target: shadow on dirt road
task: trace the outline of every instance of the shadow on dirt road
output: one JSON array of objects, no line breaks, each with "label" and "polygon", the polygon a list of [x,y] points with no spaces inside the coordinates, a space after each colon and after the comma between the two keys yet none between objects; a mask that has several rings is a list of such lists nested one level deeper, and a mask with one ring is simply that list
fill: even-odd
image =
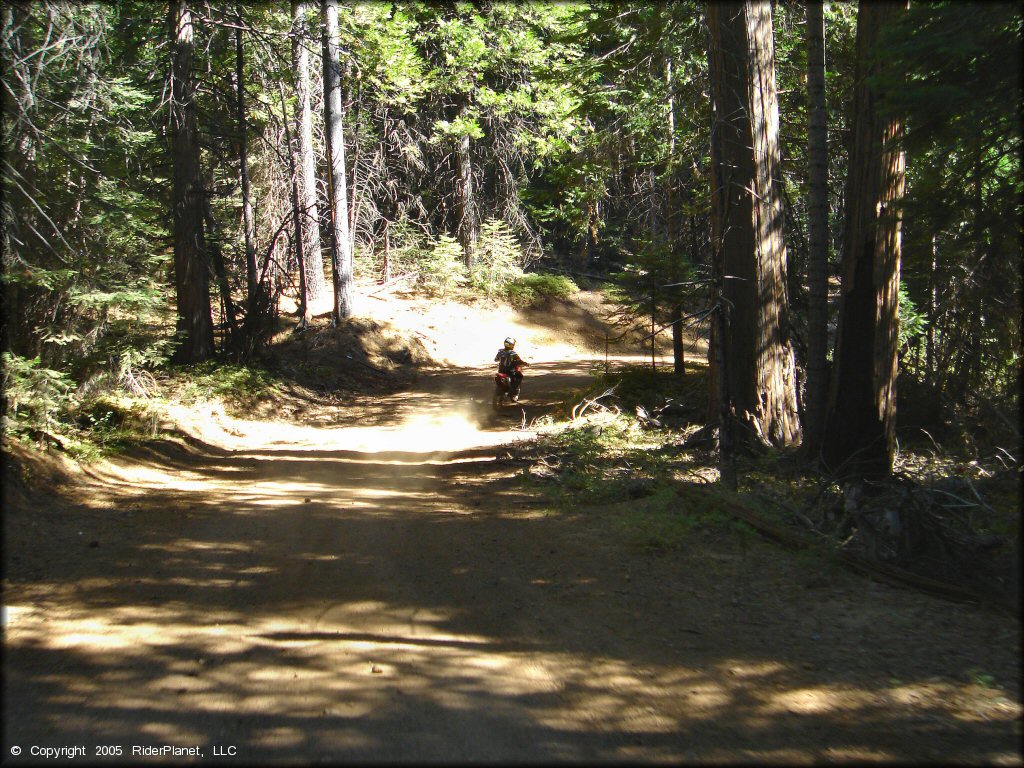
[{"label": "shadow on dirt road", "polygon": [[[486,369],[427,375],[408,393],[345,403],[334,427],[236,421],[215,425],[185,447],[173,443],[97,468],[73,505],[9,510],[5,643],[5,748],[74,745],[121,745],[123,760],[133,761],[132,746],[198,747],[207,759],[233,746],[235,762],[700,761],[940,760],[1019,763],[1019,707],[1009,680],[968,702],[960,673],[968,669],[1009,669],[1018,638],[1004,618],[837,575],[825,587],[812,587],[769,546],[755,542],[741,552],[724,541],[665,557],[627,550],[606,518],[549,502],[533,490],[501,449],[525,420],[512,412],[492,413]],[[586,383],[585,362],[537,366],[526,381],[525,424],[555,406],[563,393]],[[930,655],[908,657],[900,647],[930,637]],[[938,637],[951,620],[959,623],[957,641]]]}]

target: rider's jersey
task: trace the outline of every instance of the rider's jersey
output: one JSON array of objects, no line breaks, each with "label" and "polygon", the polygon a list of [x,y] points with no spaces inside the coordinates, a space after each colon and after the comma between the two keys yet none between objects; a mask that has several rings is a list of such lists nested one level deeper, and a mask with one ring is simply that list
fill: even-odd
[{"label": "rider's jersey", "polygon": [[513,373],[516,366],[522,362],[520,356],[513,350],[507,350],[503,348],[499,350],[495,357],[495,361],[498,362],[498,372],[508,374]]}]

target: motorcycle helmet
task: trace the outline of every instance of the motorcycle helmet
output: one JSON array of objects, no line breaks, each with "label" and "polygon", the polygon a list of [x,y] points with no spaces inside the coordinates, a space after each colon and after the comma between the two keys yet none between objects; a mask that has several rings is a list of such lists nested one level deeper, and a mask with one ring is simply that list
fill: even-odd
[{"label": "motorcycle helmet", "polygon": [[516,342],[514,338],[510,337],[506,337],[504,341],[504,348],[510,351],[514,349]]}]

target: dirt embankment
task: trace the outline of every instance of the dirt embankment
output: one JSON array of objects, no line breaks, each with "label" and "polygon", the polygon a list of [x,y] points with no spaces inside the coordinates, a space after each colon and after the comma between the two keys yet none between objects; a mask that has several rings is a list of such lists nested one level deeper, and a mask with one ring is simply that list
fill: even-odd
[{"label": "dirt embankment", "polygon": [[[622,536],[616,509],[555,505],[531,485],[503,445],[531,437],[526,425],[584,382],[604,343],[597,314],[580,305],[532,318],[507,311],[394,303],[365,326],[383,341],[349,351],[381,371],[419,340],[433,364],[399,387],[331,390],[317,396],[313,379],[277,404],[294,410],[277,419],[207,407],[175,414],[189,440],[164,442],[82,469],[51,467],[50,488],[5,486],[5,757],[31,746],[120,745],[127,761],[133,746],[199,747],[206,757],[233,746],[234,761],[672,761],[761,762],[878,761],[1020,763],[1019,623],[1000,614],[880,585],[837,569],[818,573],[765,541],[705,530],[671,555],[637,550]],[[537,362],[526,384],[527,410],[493,414],[489,402],[489,362],[505,335],[517,335],[525,357]],[[307,363],[332,369],[314,381],[330,381],[338,356],[308,336]]]}]

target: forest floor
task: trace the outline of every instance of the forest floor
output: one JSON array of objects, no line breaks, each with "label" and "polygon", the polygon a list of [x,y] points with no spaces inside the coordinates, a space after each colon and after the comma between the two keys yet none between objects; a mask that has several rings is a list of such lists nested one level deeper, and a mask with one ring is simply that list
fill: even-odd
[{"label": "forest floor", "polygon": [[[121,760],[133,761],[133,747],[198,747],[205,756],[246,763],[297,762],[911,762],[1021,765],[1020,620],[994,609],[943,600],[803,559],[764,540],[705,530],[669,553],[638,548],[619,533],[615,507],[556,504],[527,479],[510,445],[533,438],[532,424],[588,383],[590,369],[604,360],[604,334],[598,302],[561,303],[517,316],[491,307],[364,298],[379,359],[419,362],[419,376],[367,379],[362,388],[297,389],[243,416],[212,405],[171,412],[181,439],[158,439],[118,456],[80,467],[58,457],[31,465],[34,481],[14,478],[5,491],[4,658],[4,760],[31,762],[30,747],[82,746],[96,763],[98,747],[121,747]],[[522,406],[495,413],[490,405],[492,357],[508,333],[530,361]],[[283,363],[316,378],[337,370],[337,348],[318,347],[315,327]]]}]

